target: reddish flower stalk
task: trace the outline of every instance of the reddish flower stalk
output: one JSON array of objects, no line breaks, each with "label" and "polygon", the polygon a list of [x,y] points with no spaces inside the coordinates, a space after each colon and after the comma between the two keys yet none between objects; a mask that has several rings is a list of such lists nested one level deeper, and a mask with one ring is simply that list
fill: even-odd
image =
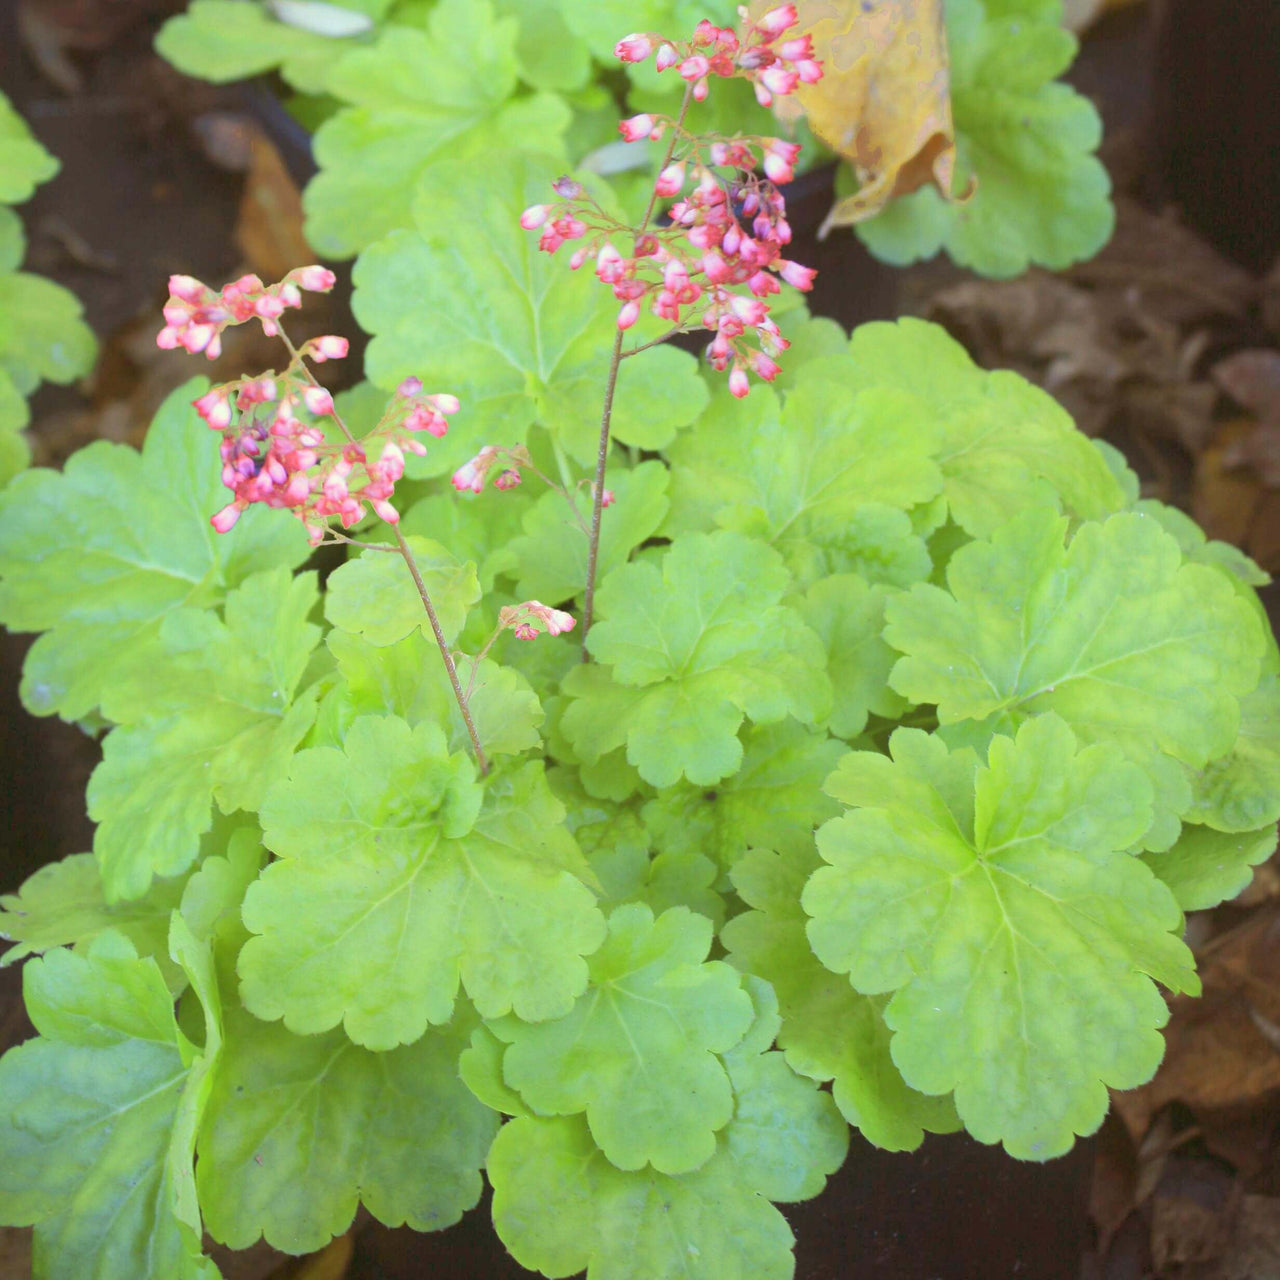
[{"label": "reddish flower stalk", "polygon": [[[552,254],[569,241],[577,242],[569,264],[574,271],[593,258],[597,276],[621,303],[607,379],[594,483],[583,628],[583,661],[589,660],[586,642],[592,619],[612,408],[620,361],[700,324],[715,334],[705,353],[713,369],[728,373],[728,388],[736,398],[749,394],[751,374],[770,382],[781,372],[776,359],[789,345],[770,316],[766,298],[780,291],[780,281],[804,291],[811,288],[816,271],[782,256],[792,236],[779,186],[792,179],[800,145],[767,135],[693,135],[683,127],[690,102],[706,97],[711,76],[747,78],[763,106],[823,76],[809,37],[782,38],[799,21],[795,4],[782,4],[753,22],[742,7],[739,31],[700,22],[690,41],[678,42],[652,32],[635,33],[622,39],[614,51],[623,62],[638,63],[653,56],[659,73],[674,67],[688,85],[676,118],[646,112],[621,121],[620,131],[627,142],[670,136],[646,213],[637,226],[626,226],[610,215],[576,182],[565,177],[553,185],[558,200],[525,209],[519,221],[526,230],[541,229],[539,247]],[[638,321],[643,305],[673,327],[659,338],[624,351],[622,334]],[[664,227],[648,228],[657,201],[679,196]]]}]

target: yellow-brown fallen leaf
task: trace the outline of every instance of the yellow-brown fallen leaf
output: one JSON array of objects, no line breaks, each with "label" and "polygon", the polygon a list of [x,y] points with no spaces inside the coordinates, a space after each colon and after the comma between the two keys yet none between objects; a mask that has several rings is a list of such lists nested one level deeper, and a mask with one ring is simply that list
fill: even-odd
[{"label": "yellow-brown fallen leaf", "polygon": [[[954,172],[955,148],[942,0],[798,0],[799,33],[812,35],[816,57],[823,62],[823,78],[814,85],[801,85],[793,100],[781,99],[779,105],[804,114],[815,134],[852,164],[859,182],[859,191],[839,201],[828,214],[820,235],[833,227],[851,225],[877,214],[889,200],[934,182],[945,196],[950,196]],[[756,16],[769,4],[757,3],[752,11]]]}]

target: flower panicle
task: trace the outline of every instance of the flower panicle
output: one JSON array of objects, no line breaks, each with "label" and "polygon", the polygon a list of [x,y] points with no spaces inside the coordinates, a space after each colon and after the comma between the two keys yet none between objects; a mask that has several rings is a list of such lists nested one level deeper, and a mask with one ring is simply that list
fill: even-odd
[{"label": "flower panicle", "polygon": [[[379,425],[363,439],[336,438],[323,424],[337,418],[333,396],[313,379],[305,363],[343,359],[350,351],[347,338],[326,334],[303,342],[286,371],[241,378],[211,388],[192,403],[207,426],[221,434],[222,480],[234,497],[210,519],[218,533],[228,532],[248,507],[257,504],[290,510],[303,521],[312,545],[320,544],[334,519],[347,529],[372,512],[390,524],[397,523],[400,515],[390,500],[404,472],[406,452],[426,454],[419,432],[439,438],[447,432],[447,417],[460,409],[456,396],[424,393],[421,381],[411,376],[400,384]],[[188,276],[172,277],[165,326],[156,340],[161,347],[179,346],[214,357],[218,354],[222,329],[257,317],[269,335],[280,334],[279,318],[285,307],[300,306],[302,290],[326,291],[334,286],[334,274],[322,267],[305,267],[289,273],[279,284],[266,286],[255,276],[245,276],[217,291]]]}]

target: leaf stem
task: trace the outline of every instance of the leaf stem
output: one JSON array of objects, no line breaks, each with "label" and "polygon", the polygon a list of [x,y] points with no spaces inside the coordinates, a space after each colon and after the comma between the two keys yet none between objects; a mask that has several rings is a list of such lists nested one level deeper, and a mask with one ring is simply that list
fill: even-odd
[{"label": "leaf stem", "polygon": [[[623,357],[624,330],[618,328],[611,355],[605,390],[592,496],[592,512],[589,535],[586,587],[583,614],[581,658],[584,663],[591,661],[587,641],[593,618],[601,520],[604,501],[606,468],[609,449],[612,411],[620,364]],[[668,167],[674,153],[692,97],[692,82],[686,86],[678,116],[672,128],[670,138],[660,170]],[[655,184],[640,224],[634,229],[637,238],[643,233],[653,213],[658,197]],[[636,354],[643,347],[626,354]]]},{"label": "leaf stem", "polygon": [[[430,624],[465,726],[468,732],[481,776],[485,776],[490,768],[468,706],[467,698],[461,686],[453,656],[446,641],[430,595],[412,552],[397,523],[390,526],[397,544],[395,548],[376,547],[367,543],[369,549],[397,550],[404,560],[414,582]],[[277,320],[277,330],[293,361],[314,386],[320,385],[311,370]],[[346,439],[353,444],[357,443],[356,438],[335,407],[331,415]],[[355,543],[343,535],[336,535],[343,541]]]}]

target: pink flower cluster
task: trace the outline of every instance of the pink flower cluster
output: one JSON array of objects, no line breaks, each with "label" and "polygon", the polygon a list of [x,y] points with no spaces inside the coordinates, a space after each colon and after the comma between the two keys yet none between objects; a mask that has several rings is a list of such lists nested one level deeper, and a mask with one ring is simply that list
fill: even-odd
[{"label": "pink flower cluster", "polygon": [[552,608],[536,600],[530,600],[516,605],[504,606],[499,613],[499,629],[510,628],[517,640],[533,640],[545,629],[547,634],[554,636],[571,631],[577,623],[574,617],[566,612]]},{"label": "pink flower cluster", "polygon": [[675,42],[654,33],[633,33],[616,44],[615,55],[625,63],[640,63],[653,55],[659,73],[674,67],[681,78],[692,83],[694,100],[701,101],[707,96],[709,76],[744,77],[752,82],[758,101],[766,108],[772,105],[774,97],[790,95],[801,84],[815,84],[822,76],[822,63],[815,59],[811,36],[806,35],[782,41],[783,34],[799,22],[795,4],[789,3],[771,9],[755,22],[750,22],[745,6],[738,9],[745,26],[741,33],[716,26],[706,19],[699,23],[690,42]]},{"label": "pink flower cluster", "polygon": [[[624,331],[636,323],[644,306],[682,332],[699,324],[715,334],[706,354],[713,368],[729,374],[729,389],[739,398],[749,393],[749,372],[769,382],[780,372],[776,357],[789,345],[770,316],[765,299],[780,291],[780,280],[807,292],[817,272],[782,255],[792,236],[779,186],[792,179],[801,146],[779,138],[759,136],[696,136],[685,131],[681,120],[645,113],[624,120],[619,128],[628,141],[659,137],[670,128],[677,135],[655,184],[655,198],[678,198],[668,211],[669,225],[651,229],[626,227],[610,216],[571,178],[553,184],[558,202],[529,206],[519,220],[526,230],[542,229],[538,247],[552,253],[569,241],[579,241],[568,264],[575,270],[594,257],[597,275],[621,303],[616,324]],[[746,76],[766,95],[791,92],[799,82],[812,83],[823,75],[808,36],[776,43],[798,20],[794,4],[774,7],[754,23],[747,22],[741,35],[703,21],[685,47],[647,32],[627,37],[616,49],[623,61],[639,62],[655,51],[659,70],[679,64],[683,76],[705,91],[706,75]],[[614,242],[630,238],[632,251],[625,253]],[[716,174],[723,169],[734,170],[731,179]]]},{"label": "pink flower cluster", "polygon": [[267,287],[257,275],[246,274],[217,292],[189,275],[172,275],[169,281],[170,298],[164,308],[165,326],[157,336],[157,345],[163,349],[183,348],[190,354],[204,352],[210,360],[221,354],[221,335],[226,327],[258,319],[269,337],[280,332],[276,322],[286,309],[301,307],[301,291],[329,292],[337,281],[334,273],[320,266],[307,266],[290,272],[281,282]]},{"label": "pink flower cluster", "polygon": [[507,456],[512,465],[501,471],[494,481],[494,487],[500,490],[508,490],[520,484],[522,479],[519,467],[529,462],[529,455],[523,448],[505,449],[498,446],[486,445],[473,457],[456,470],[450,478],[454,488],[460,492],[480,493],[483,489],[488,475],[503,456]]},{"label": "pink flower cluster", "polygon": [[[235,496],[210,520],[217,532],[229,532],[246,508],[256,503],[291,510],[303,521],[313,546],[321,542],[333,517],[347,529],[366,516],[366,506],[388,523],[398,523],[399,515],[390,500],[405,468],[405,450],[424,455],[427,448],[416,436],[423,432],[439,438],[447,432],[447,417],[460,409],[452,395],[425,395],[420,380],[410,377],[402,382],[378,425],[362,440],[329,438],[319,421],[331,416],[344,436],[346,428],[337,420],[332,395],[313,380],[305,363],[345,358],[350,345],[343,336],[325,335],[305,341],[282,374],[269,373],[216,386],[194,401],[194,407],[210,428],[221,433],[222,480]],[[299,289],[333,287],[333,274],[319,267],[293,272],[279,285],[263,286],[257,277],[244,277],[218,292],[189,277],[174,277],[160,345],[212,352],[222,326],[257,317],[269,335],[281,333],[277,322],[283,308],[300,304],[293,300]]]}]

